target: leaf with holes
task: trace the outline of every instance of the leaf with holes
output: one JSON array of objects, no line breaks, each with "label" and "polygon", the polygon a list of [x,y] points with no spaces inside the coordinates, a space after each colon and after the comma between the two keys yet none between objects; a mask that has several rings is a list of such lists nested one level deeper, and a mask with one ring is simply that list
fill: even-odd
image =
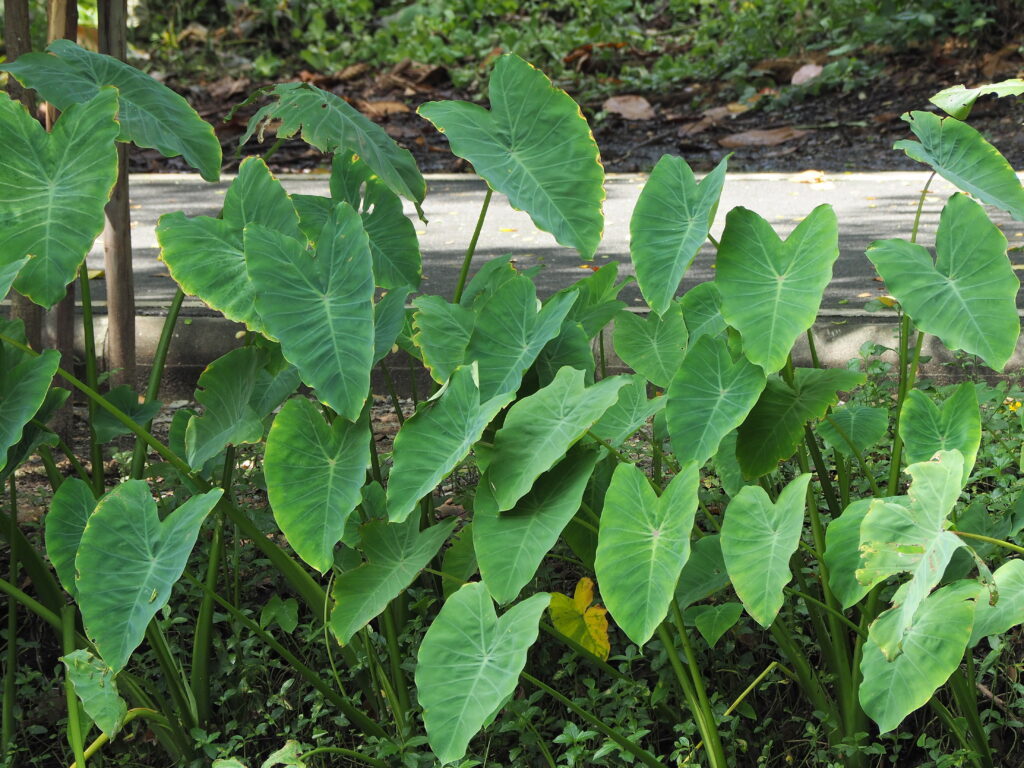
[{"label": "leaf with holes", "polygon": [[781,240],[769,223],[752,211],[739,207],[729,212],[717,256],[715,281],[722,295],[721,312],[726,322],[741,334],[744,353],[750,361],[761,366],[768,375],[782,368],[796,339],[811,327],[817,315],[824,289],[832,278],[832,266],[838,257],[838,225],[834,211],[828,204],[816,208],[802,221],[785,241]]},{"label": "leaf with holes", "polygon": [[204,520],[223,494],[222,488],[194,496],[161,521],[148,485],[141,481],[130,480],[112,489],[99,501],[82,534],[75,563],[77,598],[86,632],[115,674],[121,670],[142,640],[149,622],[168,601],[172,586],[180,578]]},{"label": "leaf with holes", "polygon": [[110,740],[120,730],[127,712],[126,702],[119,695],[113,672],[109,666],[85,649],[80,649],[61,657],[75,691],[87,715]]},{"label": "leaf with holes", "polygon": [[783,603],[783,590],[792,578],[788,561],[798,546],[804,519],[807,490],[811,475],[803,474],[791,481],[773,503],[761,486],[744,486],[732,500],[726,510],[721,532],[721,546],[725,564],[734,589],[750,616],[765,629],[772,624]]},{"label": "leaf with holes", "polygon": [[600,241],[603,227],[604,174],[595,140],[577,104],[565,92],[552,86],[547,77],[516,55],[504,55],[497,59],[489,83],[490,111],[470,102],[429,102],[420,106],[417,112],[447,136],[453,152],[472,163],[475,171],[495,190],[506,195],[514,208],[527,212],[537,227],[552,234],[558,243],[577,249],[584,258],[592,257]]},{"label": "leaf with holes", "polygon": [[664,155],[657,163],[639,196],[630,221],[630,251],[640,289],[646,301],[654,312],[663,315],[670,306],[683,276],[707,238],[720,198],[725,178],[727,157],[698,184],[690,167],[682,157]]},{"label": "leaf with holes", "polygon": [[0,240],[3,244],[0,268],[6,270],[27,257],[13,283],[16,290],[47,309],[65,296],[65,286],[76,278],[78,269],[104,225],[104,207],[117,178],[117,155],[114,142],[118,132],[118,97],[113,88],[96,91],[92,99],[81,104],[68,105],[49,134],[20,102],[0,97],[0,146],[5,147],[0,157]]},{"label": "leaf with holes", "polygon": [[634,465],[620,464],[616,469],[606,496],[601,516],[595,570],[605,603],[619,627],[640,647],[647,642],[667,614],[680,573],[690,554],[690,535],[697,508],[699,467],[692,462],[684,465],[658,498],[644,473]]},{"label": "leaf with holes", "polygon": [[989,220],[982,207],[963,194],[955,194],[942,211],[936,238],[936,259],[934,264],[927,248],[899,239],[876,241],[868,248],[867,254],[893,295],[922,331],[937,335],[948,347],[979,355],[992,369],[1001,370],[1015,350],[1020,328],[1015,299],[1020,284],[1006,255],[1007,240],[1000,230]]},{"label": "leaf with holes", "polygon": [[421,642],[417,657],[415,680],[430,746],[441,763],[453,762],[464,755],[470,739],[497,711],[512,694],[526,661],[527,650],[536,641],[539,619],[551,599],[547,593],[536,594],[512,607],[499,618],[483,583],[470,583],[462,587],[446,601]]}]

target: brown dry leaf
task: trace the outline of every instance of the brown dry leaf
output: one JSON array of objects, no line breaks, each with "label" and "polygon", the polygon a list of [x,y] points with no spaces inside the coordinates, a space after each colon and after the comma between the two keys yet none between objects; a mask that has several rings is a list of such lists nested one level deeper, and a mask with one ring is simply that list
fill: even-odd
[{"label": "brown dry leaf", "polygon": [[619,115],[627,120],[652,120],[656,116],[648,100],[638,95],[626,94],[610,97],[603,103],[602,108],[607,112]]},{"label": "brown dry leaf", "polygon": [[703,132],[713,125],[714,121],[708,118],[705,118],[699,121],[686,123],[679,127],[677,132],[678,136],[683,137],[693,136]]},{"label": "brown dry leaf", "polygon": [[813,63],[808,63],[798,68],[793,74],[791,78],[791,84],[797,86],[805,84],[812,81],[822,73],[823,69],[821,65]]},{"label": "brown dry leaf", "polygon": [[824,171],[809,169],[790,177],[789,181],[798,183],[813,184],[821,184],[826,182],[826,176]]},{"label": "brown dry leaf", "polygon": [[356,106],[363,114],[372,119],[376,119],[389,116],[389,115],[409,112],[410,108],[406,104],[402,102],[391,100],[370,101],[356,100]]},{"label": "brown dry leaf", "polygon": [[344,67],[335,77],[335,79],[341,82],[346,82],[357,78],[367,71],[368,66],[364,61]]},{"label": "brown dry leaf", "polygon": [[773,129],[754,130],[733,134],[719,140],[720,145],[727,148],[760,147],[775,146],[782,143],[801,138],[808,135],[811,131],[797,129],[791,126],[785,126]]},{"label": "brown dry leaf", "polygon": [[751,108],[750,104],[737,102],[729,102],[725,108],[728,114],[741,114],[747,111]]},{"label": "brown dry leaf", "polygon": [[720,121],[730,117],[735,113],[727,106],[720,106],[707,109],[702,114],[703,118],[711,121],[712,123]]},{"label": "brown dry leaf", "polygon": [[209,84],[207,88],[209,95],[214,99],[220,101],[225,101],[235,96],[248,90],[251,83],[250,79],[245,77],[236,78],[229,76],[224,76]]},{"label": "brown dry leaf", "polygon": [[1016,70],[1015,66],[1005,60],[1018,51],[1019,43],[1012,43],[1007,45],[995,52],[983,55],[981,70],[983,74],[986,78],[991,79],[1001,74],[1008,74]]}]

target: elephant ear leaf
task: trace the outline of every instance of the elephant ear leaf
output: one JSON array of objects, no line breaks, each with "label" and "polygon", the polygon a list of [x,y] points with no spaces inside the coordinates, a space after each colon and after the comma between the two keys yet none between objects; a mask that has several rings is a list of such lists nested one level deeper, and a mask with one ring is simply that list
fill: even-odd
[{"label": "elephant ear leaf", "polygon": [[141,481],[129,480],[110,491],[99,501],[83,532],[75,563],[78,600],[86,632],[114,674],[121,670],[142,640],[148,623],[168,601],[173,584],[180,578],[204,520],[224,493],[220,488],[193,497],[161,521],[148,485]]},{"label": "elephant ear leaf", "polygon": [[21,83],[37,91],[44,100],[65,112],[72,104],[90,100],[103,86],[116,86],[121,105],[119,116],[121,141],[132,142],[142,148],[154,148],[166,157],[181,156],[209,182],[219,178],[222,155],[220,143],[212,129],[181,96],[143,72],[110,56],[88,51],[67,40],[52,41],[47,49],[49,54],[29,53],[2,67],[13,74]]},{"label": "elephant ear leaf", "polygon": [[110,740],[120,730],[127,712],[126,702],[119,695],[113,672],[109,666],[85,649],[79,649],[62,657],[67,673],[87,715]]},{"label": "elephant ear leaf", "polygon": [[1015,350],[1020,328],[1015,299],[1020,283],[1007,256],[1007,240],[1000,230],[990,221],[983,208],[965,195],[955,194],[943,209],[936,237],[936,259],[934,263],[927,249],[917,244],[897,239],[877,241],[868,248],[867,254],[893,295],[922,331],[939,336],[947,346],[981,356],[992,369],[1001,370]]},{"label": "elephant ear leaf", "polygon": [[984,85],[974,88],[967,88],[961,84],[944,89],[931,97],[929,101],[944,110],[951,116],[959,120],[966,120],[976,100],[983,95],[994,95],[998,97],[1014,96],[1024,94],[1024,79],[1014,78],[997,83]]},{"label": "elephant ear leaf", "polygon": [[496,191],[505,194],[514,208],[527,212],[537,227],[552,234],[560,244],[577,249],[584,258],[592,257],[600,241],[603,227],[604,173],[595,139],[577,104],[563,91],[554,87],[546,76],[516,55],[507,54],[497,60],[489,82],[490,111],[472,103],[450,101],[425,103],[417,112],[446,135],[455,154],[471,162],[476,172]]},{"label": "elephant ear leaf", "polygon": [[974,382],[962,382],[940,407],[927,396],[916,388],[908,392],[900,418],[899,432],[904,444],[908,465],[926,461],[939,451],[956,449],[964,456],[962,484],[966,484],[974,466],[982,435],[981,415]]},{"label": "elephant ear leaf", "polygon": [[268,93],[277,100],[258,110],[250,120],[245,134],[240,141],[241,146],[258,130],[261,139],[266,125],[279,120],[276,131],[277,138],[289,138],[299,133],[304,141],[325,153],[355,153],[389,189],[419,206],[426,194],[426,184],[410,152],[398,146],[382,128],[360,113],[339,96],[305,83],[294,82],[275,85]]},{"label": "elephant ear leaf", "polygon": [[47,350],[38,356],[24,355],[8,346],[0,345],[0,470],[5,469],[9,449],[19,443],[26,425],[40,409],[44,402],[60,361],[60,353],[54,350]]},{"label": "elephant ear leaf", "polygon": [[[104,225],[104,207],[117,178],[117,154],[114,142],[118,134],[118,96],[113,88],[94,89],[94,98],[79,104],[68,104],[49,135],[21,104],[6,97],[0,98],[0,194],[0,242],[4,243],[0,259],[0,270],[28,257],[13,283],[16,290],[47,309],[65,296],[65,286],[76,277],[77,271]],[[34,54],[51,60],[46,54]]]},{"label": "elephant ear leaf", "polygon": [[86,525],[96,506],[97,502],[88,484],[77,478],[68,478],[63,482],[54,495],[48,512],[45,517],[45,543],[47,555],[57,574],[61,584],[73,597],[77,597],[77,587],[75,581],[75,560]]},{"label": "elephant ear leaf", "polygon": [[441,763],[449,763],[459,759],[465,754],[469,741],[496,713],[513,692],[526,661],[527,651],[537,638],[539,619],[551,600],[548,593],[538,593],[515,605],[498,618],[484,583],[465,584],[447,600],[424,637],[418,653],[415,680],[430,746]]}]

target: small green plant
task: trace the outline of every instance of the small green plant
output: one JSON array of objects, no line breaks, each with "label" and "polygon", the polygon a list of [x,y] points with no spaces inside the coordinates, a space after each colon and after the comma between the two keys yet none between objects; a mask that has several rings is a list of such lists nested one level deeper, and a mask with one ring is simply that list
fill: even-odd
[{"label": "small green plant", "polygon": [[[330,197],[289,196],[259,157],[243,161],[217,218],[167,214],[157,226],[162,258],[181,288],[167,319],[162,356],[185,291],[248,328],[246,344],[208,365],[195,393],[203,412],[178,411],[164,442],[147,426],[160,385],[161,358],[143,402],[122,390],[100,395],[94,365],[86,383],[61,367],[58,352],[30,350],[17,323],[0,324],[0,445],[4,481],[34,452],[47,466],[55,495],[45,518],[44,557],[18,525],[15,498],[1,519],[14,564],[29,576],[33,594],[1,578],[8,599],[8,680],[17,666],[18,607],[50,626],[63,655],[69,753],[81,768],[134,720],[145,719],[171,761],[184,765],[313,765],[329,756],[371,766],[493,763],[491,740],[507,743],[513,761],[573,764],[735,764],[784,738],[745,725],[763,686],[786,684],[817,763],[860,767],[913,748],[939,766],[948,752],[978,768],[997,765],[990,715],[978,706],[980,643],[998,650],[1024,618],[1024,568],[1013,516],[1020,490],[992,476],[1020,446],[981,444],[1018,410],[968,380],[937,399],[916,386],[925,333],[1000,370],[1015,350],[1020,328],[1006,240],[974,198],[1024,219],[1024,189],[1002,156],[963,120],[980,91],[941,93],[935,100],[956,117],[917,112],[904,117],[917,139],[896,145],[967,191],[951,196],[940,219],[934,256],[911,238],[874,242],[867,254],[887,283],[898,318],[894,399],[856,370],[819,367],[810,333],[838,251],[838,221],[829,205],[812,210],[785,241],[753,210],[730,210],[720,241],[710,239],[728,161],[699,182],[683,159],[666,156],[650,174],[631,221],[631,258],[648,313],[626,312],[613,264],[540,302],[532,277],[501,257],[471,270],[480,228],[496,190],[562,244],[590,258],[601,240],[604,173],[593,137],[576,103],[524,60],[508,55],[493,65],[489,109],[463,102],[430,102],[420,109],[490,186],[452,298],[419,294],[423,260],[401,197],[418,209],[427,187],[410,155],[342,99],[307,84],[276,85],[250,125],[250,135],[276,123],[278,138],[296,135],[333,157]],[[211,132],[160,86],[117,63],[63,42],[5,67],[64,112],[49,136],[17,105],[0,106],[0,127],[19,150],[0,161],[0,190],[32,179],[36,197],[12,196],[0,283],[49,306],[80,270],[113,178],[112,141],[129,139],[183,155],[212,179],[217,175]],[[279,659],[312,708],[333,712],[332,727],[284,733],[257,757],[216,724],[218,706],[235,695],[211,680],[220,649],[247,646]],[[377,453],[370,376],[396,345],[424,366],[436,386],[409,415],[392,392],[399,429],[389,453]],[[68,393],[50,386],[55,374],[92,401],[90,467],[66,451],[76,477],[62,477],[50,450],[62,444],[45,424]],[[240,501],[240,452],[259,460],[272,520]],[[108,487],[101,444],[127,432],[138,442],[126,477]],[[679,282],[706,240],[717,249],[715,279],[677,298]],[[438,515],[439,488],[463,466],[477,479],[459,494],[464,516]],[[613,321],[612,345],[635,373],[607,376],[593,345]],[[926,705],[937,719],[911,748],[888,735]],[[256,612],[242,603],[244,579],[276,585]],[[15,688],[4,689],[4,738],[13,746]],[[793,345],[807,336],[813,365],[794,365]],[[742,658],[726,676],[716,646]],[[611,650],[609,619],[628,640]],[[284,708],[289,688],[281,686],[267,706]],[[308,653],[313,637],[324,643],[325,660]]]}]

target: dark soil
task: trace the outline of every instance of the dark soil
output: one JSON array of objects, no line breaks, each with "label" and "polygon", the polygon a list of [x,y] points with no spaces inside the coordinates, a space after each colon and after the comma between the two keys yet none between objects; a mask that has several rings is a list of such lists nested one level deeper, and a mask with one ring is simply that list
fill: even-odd
[{"label": "dark soil", "polygon": [[[739,104],[730,98],[730,90],[720,84],[685,84],[660,94],[644,94],[653,107],[654,119],[630,120],[602,111],[600,103],[583,103],[608,172],[649,171],[663,154],[682,155],[698,171],[708,171],[731,151],[730,170],[754,172],[916,170],[922,167],[891,147],[895,141],[912,136],[899,115],[911,110],[936,110],[927,99],[945,87],[962,83],[972,86],[1021,75],[1024,62],[1014,46],[983,54],[960,49],[952,42],[922,52],[889,59],[881,78],[863,87],[823,89],[816,93],[771,85],[786,82],[801,59],[775,60],[758,65],[765,72],[760,102]],[[471,170],[465,162],[450,153],[446,139],[414,111],[421,103],[432,100],[471,99],[472,95],[455,89],[442,69],[408,62],[382,74],[354,67],[332,76],[301,72],[299,77],[344,98],[380,124],[399,144],[411,150],[423,172],[461,172]],[[213,125],[224,147],[225,171],[234,171],[241,159],[236,153],[247,122],[259,105],[258,100],[230,116],[230,109],[263,83],[228,76],[186,87],[170,81]],[[969,121],[1000,149],[1015,168],[1024,167],[1024,134],[1018,129],[1024,119],[1024,100],[983,97],[976,105]],[[307,172],[327,164],[325,156],[296,138],[283,143],[269,163],[275,172]],[[727,148],[720,143],[736,133],[783,128],[803,134],[774,146]],[[189,171],[181,158],[165,159],[153,150],[133,150],[132,171]],[[271,143],[252,140],[243,148],[243,154],[264,154]]]}]

